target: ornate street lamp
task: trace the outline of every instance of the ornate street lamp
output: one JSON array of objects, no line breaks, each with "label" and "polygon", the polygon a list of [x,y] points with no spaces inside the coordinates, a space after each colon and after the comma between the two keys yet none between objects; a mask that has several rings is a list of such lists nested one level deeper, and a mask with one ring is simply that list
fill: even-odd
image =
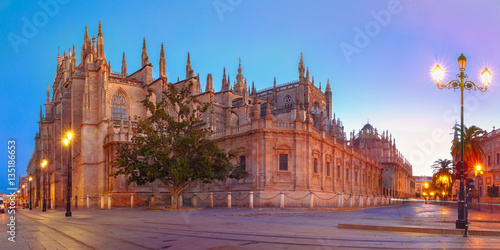
[{"label": "ornate street lamp", "polygon": [[70,182],[71,184],[70,177],[71,173],[70,168],[70,143],[73,136],[73,133],[70,131],[69,130],[66,134],[66,136],[63,140],[63,142],[67,149],[68,155],[68,165],[67,169],[68,173],[67,178],[67,199],[66,204],[67,210],[65,215],[66,217],[70,217],[72,215],[71,212],[71,189]]},{"label": "ornate street lamp", "polygon": [[29,210],[32,210],[32,206],[31,193],[31,185],[32,177],[30,174],[28,181],[29,179]]},{"label": "ornate street lamp", "polygon": [[46,210],[46,204],[45,191],[46,193],[45,186],[46,183],[45,179],[45,175],[43,170],[48,163],[49,162],[45,159],[43,159],[41,163],[42,170],[43,182],[43,203],[42,212],[45,212]]},{"label": "ornate street lamp", "polygon": [[481,74],[483,79],[484,86],[478,86],[473,82],[468,80],[468,76],[464,72],[466,65],[466,58],[462,53],[458,59],[460,73],[456,75],[456,79],[452,80],[445,84],[440,83],[444,75],[444,70],[438,65],[434,68],[433,73],[434,79],[439,89],[460,89],[461,95],[461,128],[460,151],[460,186],[458,206],[458,218],[456,221],[456,229],[465,229],[464,233],[464,237],[467,237],[468,223],[468,210],[467,204],[465,201],[465,195],[466,191],[464,175],[464,135],[463,129],[464,125],[463,104],[463,93],[464,89],[471,90],[479,90],[483,92],[486,91],[487,87],[491,80],[491,73],[486,67]]}]

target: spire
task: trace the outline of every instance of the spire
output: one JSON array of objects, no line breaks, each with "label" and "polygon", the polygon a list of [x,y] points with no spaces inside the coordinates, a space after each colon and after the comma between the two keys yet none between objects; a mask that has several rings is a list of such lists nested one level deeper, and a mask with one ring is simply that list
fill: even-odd
[{"label": "spire", "polygon": [[194,71],[193,71],[191,66],[190,55],[189,50],[188,52],[187,58],[186,73],[186,79],[191,78],[189,77],[194,77]]},{"label": "spire", "polygon": [[255,95],[256,94],[256,90],[254,85],[254,81],[252,81],[252,88],[251,95]]},{"label": "spire", "polygon": [[104,59],[105,55],[104,54],[104,42],[103,38],[102,31],[101,21],[99,21],[99,25],[97,41],[97,58],[100,59]]},{"label": "spire", "polygon": [[[314,84],[314,76],[312,76],[312,84],[314,87],[315,82]],[[320,89],[321,89],[321,88],[320,87]]]},{"label": "spire", "polygon": [[300,60],[298,68],[299,74],[299,80],[301,81],[303,79],[304,75],[305,67],[303,61],[303,56],[301,52],[301,55]]},{"label": "spire", "polygon": [[326,92],[331,92],[331,87],[330,86],[329,79],[327,79],[327,81],[326,90],[325,88]]},{"label": "spire", "polygon": [[306,75],[306,81],[309,81],[309,70],[307,66]]},{"label": "spire", "polygon": [[230,77],[228,74],[227,79],[227,87],[229,91],[231,88]]},{"label": "spire", "polygon": [[210,74],[207,75],[207,80],[206,85],[205,92],[213,92],[213,82],[212,75]]},{"label": "spire", "polygon": [[85,30],[84,43],[85,49],[86,49],[90,48],[91,44],[90,38],[89,37],[88,28],[86,25]]},{"label": "spire", "polygon": [[274,77],[274,80],[273,87],[276,88],[276,77]]},{"label": "spire", "polygon": [[166,77],[166,61],[165,59],[164,46],[162,42],[161,45],[160,57],[159,64],[159,77]]},{"label": "spire", "polygon": [[127,68],[125,56],[125,52],[123,52],[122,65],[122,76],[125,76],[123,77],[127,76]]},{"label": "spire", "polygon": [[322,88],[321,83],[320,81],[319,83],[319,90],[321,91]]},{"label": "spire", "polygon": [[99,20],[98,35],[98,37],[102,37],[102,30],[101,21]]},{"label": "spire", "polygon": [[144,36],[143,41],[143,43],[141,59],[141,67],[143,67],[149,64],[150,64],[150,62],[147,54],[146,41]]},{"label": "spire", "polygon": [[229,90],[228,85],[228,83],[226,77],[226,73],[225,66],[223,70],[223,75],[221,88],[221,92],[223,92]]},{"label": "spire", "polygon": [[43,116],[42,113],[42,106],[40,106],[40,120],[41,120]]},{"label": "spire", "polygon": [[50,92],[49,83],[47,83],[47,103],[51,102],[50,101]]}]

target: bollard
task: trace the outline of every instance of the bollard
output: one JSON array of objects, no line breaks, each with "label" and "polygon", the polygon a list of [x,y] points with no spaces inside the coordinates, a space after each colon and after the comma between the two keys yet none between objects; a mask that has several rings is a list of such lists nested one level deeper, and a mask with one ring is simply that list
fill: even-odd
[{"label": "bollard", "polygon": [[340,192],[338,194],[338,201],[337,205],[338,203],[338,208],[343,208],[343,194],[344,193]]},{"label": "bollard", "polygon": [[130,197],[131,203],[131,208],[135,207],[134,206],[134,200],[133,193],[131,193],[131,199]]},{"label": "bollard", "polygon": [[230,210],[231,206],[231,192],[228,192],[227,199],[227,206]]},{"label": "bollard", "polygon": [[283,209],[284,209],[285,205],[284,204],[284,193],[280,193],[280,208]]},{"label": "bollard", "polygon": [[354,198],[352,193],[350,193],[350,199],[349,197],[350,201],[350,208],[353,208],[354,206],[354,199],[352,198]]},{"label": "bollard", "polygon": [[250,191],[249,198],[249,208],[252,209],[253,209],[254,205],[253,207],[253,200],[254,196],[253,191]]},{"label": "bollard", "polygon": [[198,194],[194,193],[192,199],[192,204],[195,209],[197,206],[197,195]]},{"label": "bollard", "polygon": [[108,193],[108,208],[110,211],[111,207],[111,198],[112,198],[110,193],[109,195]]},{"label": "bollard", "polygon": [[178,203],[178,208],[181,208],[183,205],[182,194],[179,194]]},{"label": "bollard", "polygon": [[209,202],[210,208],[213,208],[214,204],[213,203],[213,192],[210,192],[210,204]]},{"label": "bollard", "polygon": [[313,209],[314,207],[314,197],[312,192],[310,192],[310,209]]},{"label": "bollard", "polygon": [[101,195],[101,210],[105,209],[104,208],[104,195]]},{"label": "bollard", "polygon": [[87,209],[90,209],[90,202],[89,195],[87,195],[86,201],[87,205]]}]

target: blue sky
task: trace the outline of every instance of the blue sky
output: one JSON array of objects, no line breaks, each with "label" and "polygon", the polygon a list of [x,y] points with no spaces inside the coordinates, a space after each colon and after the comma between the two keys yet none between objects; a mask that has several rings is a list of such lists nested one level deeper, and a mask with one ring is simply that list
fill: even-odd
[{"label": "blue sky", "polygon": [[[156,78],[161,41],[165,45],[167,73],[170,80],[185,76],[186,55],[190,50],[193,69],[204,79],[208,73],[214,74],[214,88],[220,89],[223,66],[233,79],[237,73],[238,57],[242,60],[243,72],[249,81],[255,81],[257,90],[271,86],[274,76],[281,83],[298,79],[297,65],[302,51],[304,60],[317,84],[321,81],[323,90],[329,78],[333,93],[333,110],[342,120],[347,131],[358,130],[369,120],[379,131],[389,130],[396,139],[397,146],[413,165],[414,175],[430,175],[430,166],[437,158],[448,158],[453,123],[459,120],[460,93],[449,90],[439,90],[430,76],[431,67],[437,63],[445,67],[449,81],[458,73],[457,57],[463,52],[468,60],[466,72],[472,80],[480,84],[480,73],[485,66],[493,72],[493,79],[486,93],[478,92],[465,93],[465,125],[473,124],[489,131],[495,126],[500,127],[497,70],[500,66],[497,31],[500,26],[500,18],[497,13],[500,6],[499,1],[434,1],[430,0],[410,1],[371,0],[339,1],[304,1],[298,0],[276,1],[222,0],[198,1],[109,1],[43,0],[39,2],[52,4],[48,10],[37,1],[22,1],[3,0],[0,4],[0,66],[2,70],[0,98],[1,115],[0,130],[0,143],[7,145],[8,139],[15,139],[17,147],[17,174],[25,174],[28,161],[34,147],[34,136],[38,129],[39,109],[46,99],[46,85],[52,82],[55,74],[57,53],[76,45],[78,64],[86,24],[91,35],[97,34],[98,22],[102,21],[106,58],[111,61],[112,69],[120,72],[122,53],[126,53],[128,72],[139,69],[142,43],[142,38],[146,37],[148,52]],[[7,183],[6,177],[0,177],[0,192],[6,191]],[[26,31],[25,20],[35,25],[36,30]],[[7,176],[7,164],[2,164],[0,176]],[[7,162],[7,149],[0,157],[2,162]],[[23,38],[16,43],[10,40],[16,35]],[[343,51],[348,46],[352,54]]]}]

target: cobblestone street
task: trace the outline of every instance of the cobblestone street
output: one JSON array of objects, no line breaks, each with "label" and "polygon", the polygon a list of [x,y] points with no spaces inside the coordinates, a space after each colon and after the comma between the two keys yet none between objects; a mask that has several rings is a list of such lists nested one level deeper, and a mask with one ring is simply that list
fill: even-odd
[{"label": "cobblestone street", "polygon": [[[456,216],[456,208],[430,204],[407,204],[398,206],[341,211],[297,210],[259,210],[215,208],[211,209],[186,209],[178,211],[155,211],[147,210],[143,207],[132,208],[117,208],[110,210],[86,209],[74,210],[72,218],[65,218],[63,210],[50,210],[44,213],[39,210],[18,210],[16,217],[16,243],[9,242],[4,231],[0,241],[3,249],[167,249],[315,249],[346,248],[496,248],[500,243],[500,237],[465,237],[452,235],[435,235],[431,234],[339,229],[337,224],[344,223],[366,225],[377,225],[446,228],[453,229]],[[500,215],[483,212],[470,211],[471,221],[476,217],[489,218],[488,222],[473,222],[470,227],[471,231],[480,225],[482,230],[500,231]],[[1,214],[1,223],[7,224],[7,214]]]}]

